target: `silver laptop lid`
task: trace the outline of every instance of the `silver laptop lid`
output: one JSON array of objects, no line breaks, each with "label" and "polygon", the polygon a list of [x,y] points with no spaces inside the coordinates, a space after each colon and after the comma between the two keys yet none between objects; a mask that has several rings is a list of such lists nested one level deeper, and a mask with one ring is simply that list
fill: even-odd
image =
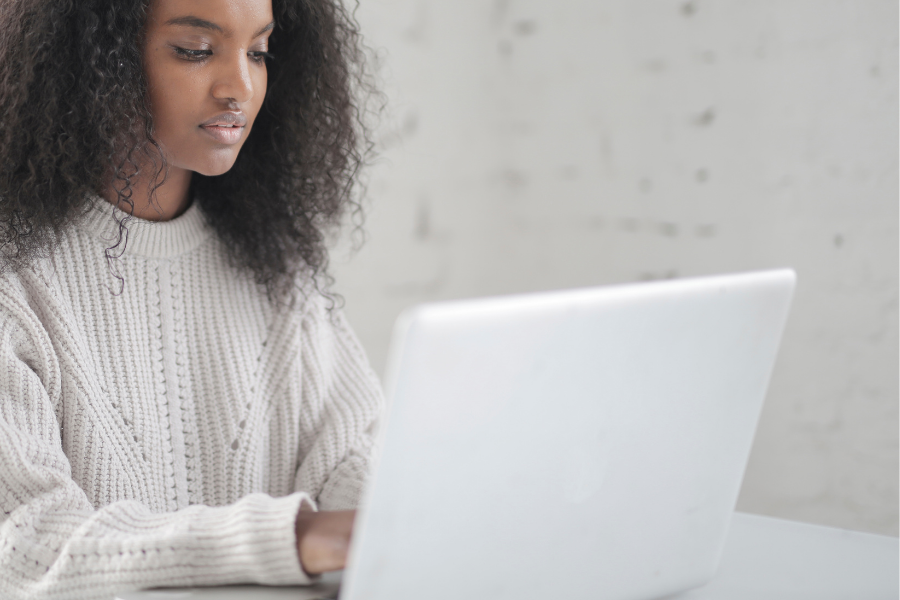
[{"label": "silver laptop lid", "polygon": [[342,600],[592,598],[616,600],[649,598],[699,585],[712,578],[722,549],[787,314],[794,282],[793,271],[777,271],[435,304],[417,307],[398,319],[385,383],[390,403],[377,463],[358,518]]}]

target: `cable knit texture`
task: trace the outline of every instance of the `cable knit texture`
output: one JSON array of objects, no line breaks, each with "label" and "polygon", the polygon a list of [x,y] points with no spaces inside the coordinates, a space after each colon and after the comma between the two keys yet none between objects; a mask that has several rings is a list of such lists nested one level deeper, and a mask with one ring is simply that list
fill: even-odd
[{"label": "cable knit texture", "polygon": [[208,227],[196,203],[177,219],[161,223],[131,220],[125,254],[115,262],[123,283],[111,273],[103,252],[116,241],[117,227],[111,205],[101,201],[64,237],[52,255],[35,262],[30,270],[0,277],[0,593],[1,598],[111,598],[116,591],[145,587],[239,583],[287,584],[308,582],[299,564],[293,527],[297,511],[304,500],[329,510],[355,507],[364,483],[375,423],[382,405],[381,389],[344,317],[311,288],[291,309],[273,305],[251,278],[230,267],[224,246]]}]

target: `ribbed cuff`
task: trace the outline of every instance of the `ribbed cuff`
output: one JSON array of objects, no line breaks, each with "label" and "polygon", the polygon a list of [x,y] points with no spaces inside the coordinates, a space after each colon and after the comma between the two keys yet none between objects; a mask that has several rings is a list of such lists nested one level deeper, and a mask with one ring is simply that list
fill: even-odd
[{"label": "ribbed cuff", "polygon": [[[191,523],[192,536],[197,545],[191,557],[199,578],[217,583],[233,583],[252,582],[270,585],[309,584],[317,580],[306,575],[300,565],[296,539],[295,526],[297,514],[303,501],[315,510],[315,504],[307,494],[301,492],[277,499],[263,494],[253,494],[245,497],[235,504],[225,507],[205,508]],[[207,581],[196,581],[195,584],[203,584]]]}]

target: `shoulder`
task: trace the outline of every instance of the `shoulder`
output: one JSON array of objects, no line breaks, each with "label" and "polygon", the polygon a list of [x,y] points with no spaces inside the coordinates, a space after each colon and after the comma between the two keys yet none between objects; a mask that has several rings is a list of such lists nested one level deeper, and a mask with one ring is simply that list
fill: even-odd
[{"label": "shoulder", "polygon": [[316,363],[340,370],[350,365],[365,373],[366,378],[377,379],[371,371],[365,349],[353,329],[343,309],[343,298],[306,280],[304,294],[299,297],[296,310],[301,324],[302,346],[307,354],[317,358]]},{"label": "shoulder", "polygon": [[6,271],[0,274],[0,358],[7,367],[10,360],[23,362],[40,377],[48,391],[59,390],[60,371],[51,332],[54,322],[61,326],[65,318],[64,312],[58,305],[58,298],[52,282],[52,267],[49,260],[39,259],[15,271]]},{"label": "shoulder", "polygon": [[293,310],[306,328],[316,328],[343,336],[355,337],[345,315],[343,297],[332,291],[322,277],[315,278],[307,276],[299,280],[295,287],[296,291],[293,306]]},{"label": "shoulder", "polygon": [[39,312],[55,293],[53,281],[53,268],[49,258],[39,258],[32,261],[27,265],[16,268],[4,268],[0,274],[0,320],[7,321],[12,318],[26,318]]}]

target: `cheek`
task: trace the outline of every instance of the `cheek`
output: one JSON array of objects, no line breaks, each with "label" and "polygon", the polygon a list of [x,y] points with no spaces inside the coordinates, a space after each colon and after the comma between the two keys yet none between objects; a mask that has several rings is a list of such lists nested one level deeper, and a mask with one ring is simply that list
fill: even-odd
[{"label": "cheek", "polygon": [[254,119],[263,103],[267,89],[267,80],[268,76],[265,68],[261,68],[255,73],[253,77],[254,95],[253,99],[254,115]]},{"label": "cheek", "polygon": [[197,79],[185,75],[182,69],[168,68],[158,60],[147,64],[145,69],[148,85],[148,93],[155,134],[163,144],[171,145],[177,141],[178,132],[183,130],[186,122],[190,121],[192,116],[191,108],[197,104],[195,96],[198,85]]}]

